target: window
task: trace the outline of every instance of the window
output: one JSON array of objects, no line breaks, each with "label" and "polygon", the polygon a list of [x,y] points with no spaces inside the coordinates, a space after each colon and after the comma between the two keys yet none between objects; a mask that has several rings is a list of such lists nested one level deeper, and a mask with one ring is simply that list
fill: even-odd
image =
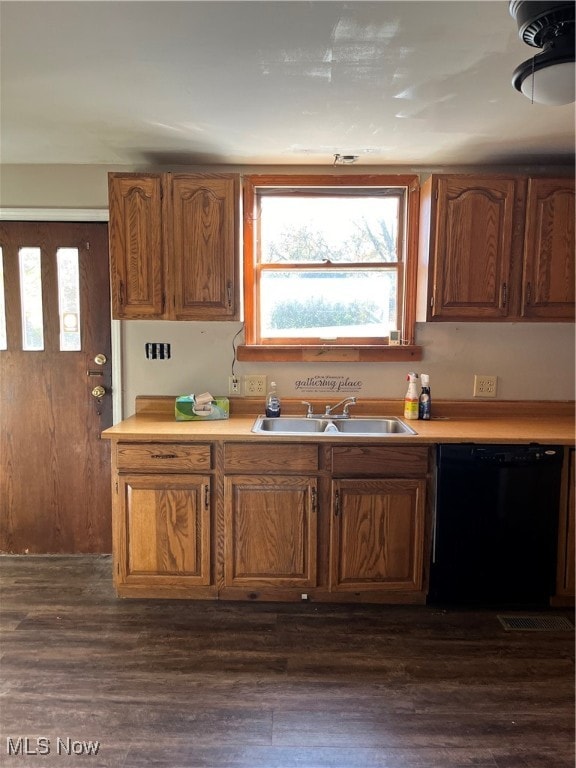
[{"label": "window", "polygon": [[414,242],[410,227],[418,205],[418,179],[414,176],[258,176],[245,177],[244,273],[246,337],[243,359],[250,359],[245,350],[260,348],[277,352],[270,359],[282,359],[280,352],[284,348],[321,349],[327,361],[327,351],[346,347],[380,349],[389,348],[389,331],[398,329],[407,344],[413,344],[416,258],[409,247]]},{"label": "window", "polygon": [[80,322],[80,297],[79,274],[79,254],[77,248],[61,247],[57,250],[58,295],[59,301],[60,331],[60,351],[81,351]]},{"label": "window", "polygon": [[41,250],[37,247],[21,247],[19,252],[21,308],[23,351],[44,351],[43,307],[42,298],[42,285]]},{"label": "window", "polygon": [[6,310],[5,303],[4,275],[3,252],[1,246],[0,249],[0,350],[6,350],[7,348]]}]

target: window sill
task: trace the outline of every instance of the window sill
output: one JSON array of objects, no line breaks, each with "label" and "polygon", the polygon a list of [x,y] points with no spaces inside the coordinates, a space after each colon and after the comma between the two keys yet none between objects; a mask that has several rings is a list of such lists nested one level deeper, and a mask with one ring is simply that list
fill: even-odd
[{"label": "window sill", "polygon": [[386,346],[285,346],[276,345],[263,346],[239,345],[237,349],[237,361],[286,362],[391,362],[418,361],[422,359],[422,347],[414,345]]}]

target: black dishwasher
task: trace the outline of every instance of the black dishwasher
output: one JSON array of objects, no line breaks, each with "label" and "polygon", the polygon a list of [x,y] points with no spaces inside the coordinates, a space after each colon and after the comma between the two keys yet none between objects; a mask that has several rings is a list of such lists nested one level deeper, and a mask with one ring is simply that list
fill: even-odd
[{"label": "black dishwasher", "polygon": [[563,452],[562,446],[516,445],[447,444],[438,446],[437,467],[437,489],[432,556],[428,602],[432,604],[454,604],[490,607],[543,607],[548,605],[550,596],[554,592],[560,486]]}]

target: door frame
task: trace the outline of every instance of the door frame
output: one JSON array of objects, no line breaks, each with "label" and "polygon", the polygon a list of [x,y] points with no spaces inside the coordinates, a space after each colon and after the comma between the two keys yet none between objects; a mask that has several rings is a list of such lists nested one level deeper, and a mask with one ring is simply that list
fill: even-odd
[{"label": "door frame", "polygon": [[[0,208],[0,221],[26,221],[92,222],[106,222],[110,219],[108,209],[26,208]],[[123,415],[122,411],[121,366],[122,353],[121,344],[121,321],[111,319],[112,381],[112,419],[114,425],[122,420]]]}]

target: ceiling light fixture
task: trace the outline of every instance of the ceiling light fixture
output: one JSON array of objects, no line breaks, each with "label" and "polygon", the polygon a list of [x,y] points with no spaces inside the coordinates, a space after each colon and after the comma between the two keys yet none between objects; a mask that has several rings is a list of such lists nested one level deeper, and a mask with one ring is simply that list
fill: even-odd
[{"label": "ceiling light fixture", "polygon": [[563,105],[575,102],[575,85],[576,75],[574,66],[575,58],[575,2],[537,2],[533,0],[509,0],[509,12],[517,22],[519,38],[532,47],[542,48],[542,52],[521,64],[514,70],[512,82],[514,87],[533,102],[548,105]]}]

